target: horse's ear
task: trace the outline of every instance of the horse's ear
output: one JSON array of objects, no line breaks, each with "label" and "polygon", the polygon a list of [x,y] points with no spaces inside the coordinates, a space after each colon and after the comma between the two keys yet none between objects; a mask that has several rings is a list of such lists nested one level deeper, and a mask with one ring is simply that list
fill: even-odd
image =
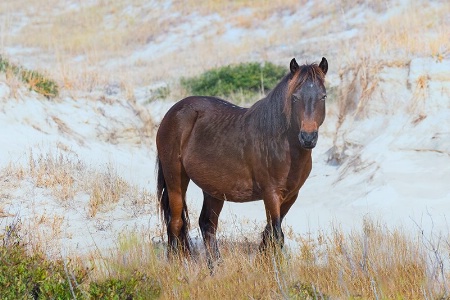
[{"label": "horse's ear", "polygon": [[327,73],[328,67],[328,63],[325,57],[322,57],[322,59],[319,65],[319,66],[325,75]]},{"label": "horse's ear", "polygon": [[296,58],[293,58],[290,63],[290,70],[292,75],[293,75],[299,70],[299,66],[295,59]]}]

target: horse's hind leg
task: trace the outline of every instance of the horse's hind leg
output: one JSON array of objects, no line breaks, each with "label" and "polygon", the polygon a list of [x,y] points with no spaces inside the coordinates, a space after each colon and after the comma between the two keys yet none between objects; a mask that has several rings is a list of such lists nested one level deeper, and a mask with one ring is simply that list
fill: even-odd
[{"label": "horse's hind leg", "polygon": [[204,200],[202,210],[199,219],[199,224],[202,234],[206,250],[208,266],[212,271],[215,262],[216,262],[220,259],[220,255],[217,242],[216,233],[218,224],[218,220],[219,216],[224,204],[224,201],[213,197],[204,192]]},{"label": "horse's hind leg", "polygon": [[179,161],[172,164],[172,172],[167,172],[170,174],[166,178],[167,189],[169,201],[170,215],[170,219],[167,225],[168,242],[169,250],[169,255],[176,254],[181,250],[185,256],[189,256],[191,249],[189,234],[189,219],[185,200],[186,190],[190,180]]},{"label": "horse's hind leg", "polygon": [[159,186],[165,186],[166,194],[166,198],[162,197],[160,201],[164,213],[163,217],[167,227],[169,246],[169,252],[177,252],[181,249],[186,254],[190,254],[189,223],[188,213],[185,201],[186,190],[190,179],[183,165],[183,157],[189,155],[189,153],[182,152],[189,140],[192,129],[195,125],[198,114],[187,101],[180,101],[169,110],[161,122],[156,138],[156,143],[158,151],[159,162],[162,170],[165,184]]}]

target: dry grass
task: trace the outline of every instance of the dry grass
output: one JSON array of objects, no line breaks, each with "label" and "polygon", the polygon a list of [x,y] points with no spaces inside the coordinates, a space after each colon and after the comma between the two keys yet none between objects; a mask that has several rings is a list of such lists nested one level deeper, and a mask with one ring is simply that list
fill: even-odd
[{"label": "dry grass", "polygon": [[136,216],[145,210],[143,207],[154,200],[148,191],[139,189],[135,186],[127,182],[119,176],[115,168],[110,164],[105,167],[106,171],[97,171],[87,166],[74,154],[68,154],[61,152],[49,152],[45,154],[34,155],[30,150],[28,165],[24,166],[21,164],[10,164],[0,173],[5,177],[7,182],[16,182],[16,187],[8,187],[12,190],[18,187],[19,183],[24,180],[30,180],[34,186],[45,189],[53,197],[63,205],[68,205],[78,196],[85,194],[89,195],[89,200],[87,204],[88,217],[93,217],[99,212],[106,212],[115,208],[119,201],[124,201],[130,204]]},{"label": "dry grass", "polygon": [[[324,54],[337,65],[351,66],[356,57],[370,57],[374,59],[407,59],[416,56],[433,56],[439,59],[446,57],[450,48],[447,14],[450,10],[450,5],[445,3],[435,5],[412,0],[410,4],[392,14],[399,7],[396,2],[347,0],[330,3],[308,3],[304,1],[259,1],[251,0],[227,2],[213,0],[200,3],[193,1],[176,1],[168,6],[167,2],[159,1],[149,3],[141,0],[125,1],[95,1],[88,4],[76,2],[63,4],[53,1],[44,3],[21,0],[14,2],[0,4],[0,11],[6,17],[0,20],[2,35],[2,47],[21,46],[39,48],[39,63],[35,59],[31,64],[48,70],[52,78],[57,78],[60,86],[69,89],[91,90],[112,82],[122,82],[129,89],[163,80],[172,84],[180,77],[193,75],[212,67],[255,59],[287,64],[288,58],[292,56],[308,60]],[[220,39],[230,28],[242,30],[245,37],[233,42]],[[129,60],[134,53],[162,44],[163,49]],[[358,29],[357,37],[348,39],[334,36],[347,30]],[[195,30],[194,19],[204,20],[212,18]],[[284,22],[279,21],[296,13],[306,14]],[[252,34],[255,29],[262,30],[263,34]],[[174,43],[163,43],[174,38]],[[20,23],[27,18],[27,23]],[[200,33],[202,38],[196,39]],[[358,16],[362,12],[366,15]]]},{"label": "dry grass", "polygon": [[46,155],[41,155],[34,159],[32,152],[30,152],[29,165],[29,171],[22,176],[29,176],[35,180],[36,186],[50,190],[54,196],[61,201],[67,201],[73,199],[75,195],[78,191],[76,181],[78,181],[84,177],[85,166],[78,160],[72,160],[65,156],[61,153],[55,154],[50,153]]},{"label": "dry grass", "polygon": [[[24,163],[11,163],[0,171],[0,226],[4,224],[13,218],[22,219],[23,222],[20,233],[29,249],[47,254],[51,258],[61,257],[61,249],[73,249],[77,247],[76,242],[66,246],[67,241],[80,238],[71,230],[79,226],[77,218],[85,220],[87,227],[94,231],[109,230],[110,222],[116,219],[115,215],[119,210],[122,220],[125,214],[131,218],[138,218],[156,214],[156,203],[154,195],[129,183],[119,176],[112,164],[105,166],[103,171],[99,171],[87,166],[79,160],[76,154],[69,154],[62,152],[50,152],[36,155],[30,152],[28,161]],[[75,210],[77,217],[70,214]]]},{"label": "dry grass", "polygon": [[366,223],[362,233],[352,233],[346,237],[341,231],[336,231],[329,237],[320,236],[317,240],[310,240],[302,241],[302,249],[301,253],[305,263],[298,270],[304,277],[306,282],[312,282],[326,294],[334,294],[338,292],[340,297],[360,297],[364,299],[375,299],[380,297],[389,299],[398,298],[416,299],[424,297],[423,290],[427,288],[431,278],[427,278],[427,258],[420,241],[412,239],[399,230],[392,231],[387,228],[371,223]]},{"label": "dry grass", "polygon": [[233,240],[220,240],[223,260],[211,277],[202,254],[193,260],[168,262],[165,258],[164,246],[149,241],[148,236],[135,233],[121,237],[116,253],[96,261],[99,266],[92,276],[96,279],[108,277],[120,277],[132,274],[144,274],[150,278],[154,278],[160,285],[163,299],[211,299],[219,297],[226,299],[425,299],[448,299],[449,295],[445,287],[449,282],[450,276],[447,263],[450,249],[439,248],[440,259],[433,258],[435,251],[431,251],[423,237],[408,235],[400,229],[390,229],[383,225],[367,221],[361,230],[346,234],[336,228],[330,233],[320,233],[315,237],[299,237],[300,251],[289,251],[282,257],[264,257],[259,254],[255,245],[251,243],[239,243]]},{"label": "dry grass", "polygon": [[363,45],[361,45],[365,51],[373,56],[383,57],[387,55],[398,57],[405,56],[409,57],[414,56],[434,56],[446,54],[450,51],[449,31],[448,22],[448,14],[450,10],[449,4],[438,8],[428,4],[413,1],[412,5],[408,5],[400,14],[394,15],[381,22],[375,19],[370,20],[366,25]]},{"label": "dry grass", "polygon": [[105,208],[113,206],[119,202],[119,201],[130,188],[129,184],[120,177],[111,165],[108,165],[106,172],[102,173],[98,173],[94,176],[99,178],[92,183],[92,190],[90,194],[89,203],[89,213],[91,217],[94,217],[99,209]]},{"label": "dry grass", "polygon": [[260,23],[254,20],[264,20],[273,15],[273,13],[283,13],[281,12],[293,13],[308,1],[282,0],[271,1],[267,0],[251,0],[229,1],[211,0],[200,3],[194,0],[189,0],[187,1],[176,1],[174,7],[178,10],[186,14],[197,13],[204,15],[217,14],[230,21],[230,24],[237,25],[245,28],[256,27],[260,25]]}]

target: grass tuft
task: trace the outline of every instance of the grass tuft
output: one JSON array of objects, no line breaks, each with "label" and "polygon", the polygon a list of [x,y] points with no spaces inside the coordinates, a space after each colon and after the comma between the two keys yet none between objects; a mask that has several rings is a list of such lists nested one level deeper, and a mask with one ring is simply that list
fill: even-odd
[{"label": "grass tuft", "polygon": [[0,72],[2,73],[11,74],[20,80],[24,83],[27,84],[30,90],[33,90],[42,95],[48,98],[55,98],[58,94],[58,86],[55,81],[48,78],[42,74],[34,70],[30,70],[18,65],[11,63],[6,59],[0,56]]},{"label": "grass tuft", "polygon": [[118,203],[121,198],[124,194],[130,190],[130,187],[125,180],[120,177],[111,165],[108,165],[107,171],[103,173],[98,173],[96,176],[97,180],[95,180],[92,184],[89,202],[89,213],[91,217],[94,217],[97,213],[99,209],[106,206],[110,206]]}]

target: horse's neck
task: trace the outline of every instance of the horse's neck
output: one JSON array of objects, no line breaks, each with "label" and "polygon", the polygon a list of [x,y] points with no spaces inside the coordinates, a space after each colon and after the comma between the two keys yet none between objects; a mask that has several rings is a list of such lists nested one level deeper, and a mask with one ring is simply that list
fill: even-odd
[{"label": "horse's neck", "polygon": [[247,113],[248,121],[248,125],[254,130],[264,135],[270,135],[274,137],[279,135],[287,130],[287,126],[289,122],[287,122],[285,115],[283,111],[286,94],[286,85],[281,83],[265,97],[255,103],[249,108]]}]

